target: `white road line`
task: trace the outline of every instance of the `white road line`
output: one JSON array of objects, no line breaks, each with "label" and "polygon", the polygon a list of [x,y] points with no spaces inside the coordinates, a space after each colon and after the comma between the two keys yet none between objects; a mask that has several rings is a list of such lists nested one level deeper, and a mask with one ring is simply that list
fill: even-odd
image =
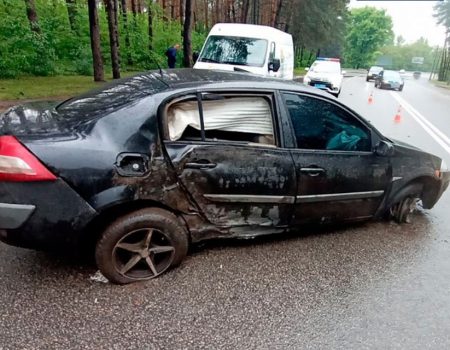
[{"label": "white road line", "polygon": [[400,104],[416,121],[440,146],[450,154],[450,139],[444,134],[436,127],[430,122],[413,107],[406,101],[395,92],[390,92],[391,94]]}]

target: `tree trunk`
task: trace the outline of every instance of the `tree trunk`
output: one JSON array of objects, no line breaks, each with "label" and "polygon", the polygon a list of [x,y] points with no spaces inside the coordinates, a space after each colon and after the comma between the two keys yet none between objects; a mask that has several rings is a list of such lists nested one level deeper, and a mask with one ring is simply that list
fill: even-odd
[{"label": "tree trunk", "polygon": [[192,67],[192,45],[191,40],[192,22],[193,0],[185,0],[185,17],[183,29],[183,55],[184,53],[183,61],[185,67]]},{"label": "tree trunk", "polygon": [[111,59],[113,75],[113,78],[116,79],[120,78],[120,67],[119,46],[117,22],[117,9],[115,5],[115,0],[105,0],[105,6],[107,14],[109,33],[110,45]]},{"label": "tree trunk", "polygon": [[138,0],[131,0],[131,7],[134,19],[136,19],[137,11],[137,6],[136,1]]},{"label": "tree trunk", "polygon": [[148,11],[148,47],[149,51],[152,51],[153,49],[153,10],[151,4],[151,2],[149,2]]},{"label": "tree trunk", "polygon": [[73,32],[77,32],[78,27],[77,26],[76,19],[78,12],[76,0],[66,0],[66,4],[68,15],[68,16],[70,27]]},{"label": "tree trunk", "polygon": [[209,13],[208,4],[208,0],[205,0],[204,3],[204,9],[205,25],[206,29],[209,29]]},{"label": "tree trunk", "polygon": [[101,54],[100,37],[99,25],[98,16],[96,4],[96,0],[88,0],[89,22],[91,47],[93,59],[94,81],[99,82],[104,81],[104,75],[103,62]]},{"label": "tree trunk", "polygon": [[184,0],[180,0],[179,4],[180,20],[180,24],[183,25],[184,21]]},{"label": "tree trunk", "polygon": [[133,62],[131,55],[131,46],[129,33],[128,22],[127,1],[125,0],[121,0],[121,7],[123,23],[123,27],[125,34],[125,46],[127,53],[127,64],[132,66]]},{"label": "tree trunk", "polygon": [[242,10],[241,17],[241,23],[246,23],[247,21],[249,9],[249,1],[251,0],[243,0]]},{"label": "tree trunk", "polygon": [[27,15],[31,30],[36,33],[39,34],[41,33],[40,27],[39,27],[37,14],[34,0],[25,0],[26,10]]},{"label": "tree trunk", "polygon": [[282,5],[282,0],[278,0],[278,2],[275,13],[275,17],[273,25],[275,28],[280,29],[280,24],[281,14],[283,3]]}]

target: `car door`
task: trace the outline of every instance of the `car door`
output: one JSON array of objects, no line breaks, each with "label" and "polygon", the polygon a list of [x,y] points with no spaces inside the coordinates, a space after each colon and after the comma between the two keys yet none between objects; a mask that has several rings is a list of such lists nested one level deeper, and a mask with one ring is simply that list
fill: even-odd
[{"label": "car door", "polygon": [[298,185],[297,193],[292,224],[319,223],[339,221],[365,219],[374,215],[381,202],[390,183],[392,173],[389,158],[378,156],[372,151],[375,140],[371,129],[348,110],[326,99],[315,96],[284,92],[282,96],[294,131],[296,143],[291,150],[297,173]]},{"label": "car door", "polygon": [[181,183],[189,192],[204,217],[210,222],[220,227],[229,227],[240,234],[258,234],[258,232],[283,228],[288,224],[292,213],[296,190],[296,179],[294,165],[288,149],[279,147],[281,140],[278,132],[277,109],[272,92],[254,93],[217,92],[182,96],[167,103],[164,109],[165,139],[165,148]]}]

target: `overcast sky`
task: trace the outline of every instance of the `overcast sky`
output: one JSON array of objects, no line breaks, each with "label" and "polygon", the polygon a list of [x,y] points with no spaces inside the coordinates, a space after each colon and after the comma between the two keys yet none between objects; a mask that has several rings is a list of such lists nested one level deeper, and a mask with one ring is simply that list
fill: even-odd
[{"label": "overcast sky", "polygon": [[433,7],[439,1],[413,1],[391,0],[372,1],[350,0],[350,8],[368,6],[386,9],[388,14],[392,17],[393,23],[393,29],[396,36],[402,35],[408,43],[414,42],[421,37],[427,38],[431,46],[437,45],[442,46],[444,42],[445,36],[443,27],[436,24],[436,20],[433,16]]}]

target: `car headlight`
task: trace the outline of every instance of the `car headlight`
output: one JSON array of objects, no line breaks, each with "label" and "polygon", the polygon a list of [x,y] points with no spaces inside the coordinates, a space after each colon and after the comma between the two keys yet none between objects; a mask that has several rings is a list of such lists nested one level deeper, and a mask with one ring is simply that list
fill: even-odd
[{"label": "car headlight", "polygon": [[446,160],[442,160],[441,164],[440,169],[441,172],[445,172],[449,171],[449,169],[445,161]]}]

